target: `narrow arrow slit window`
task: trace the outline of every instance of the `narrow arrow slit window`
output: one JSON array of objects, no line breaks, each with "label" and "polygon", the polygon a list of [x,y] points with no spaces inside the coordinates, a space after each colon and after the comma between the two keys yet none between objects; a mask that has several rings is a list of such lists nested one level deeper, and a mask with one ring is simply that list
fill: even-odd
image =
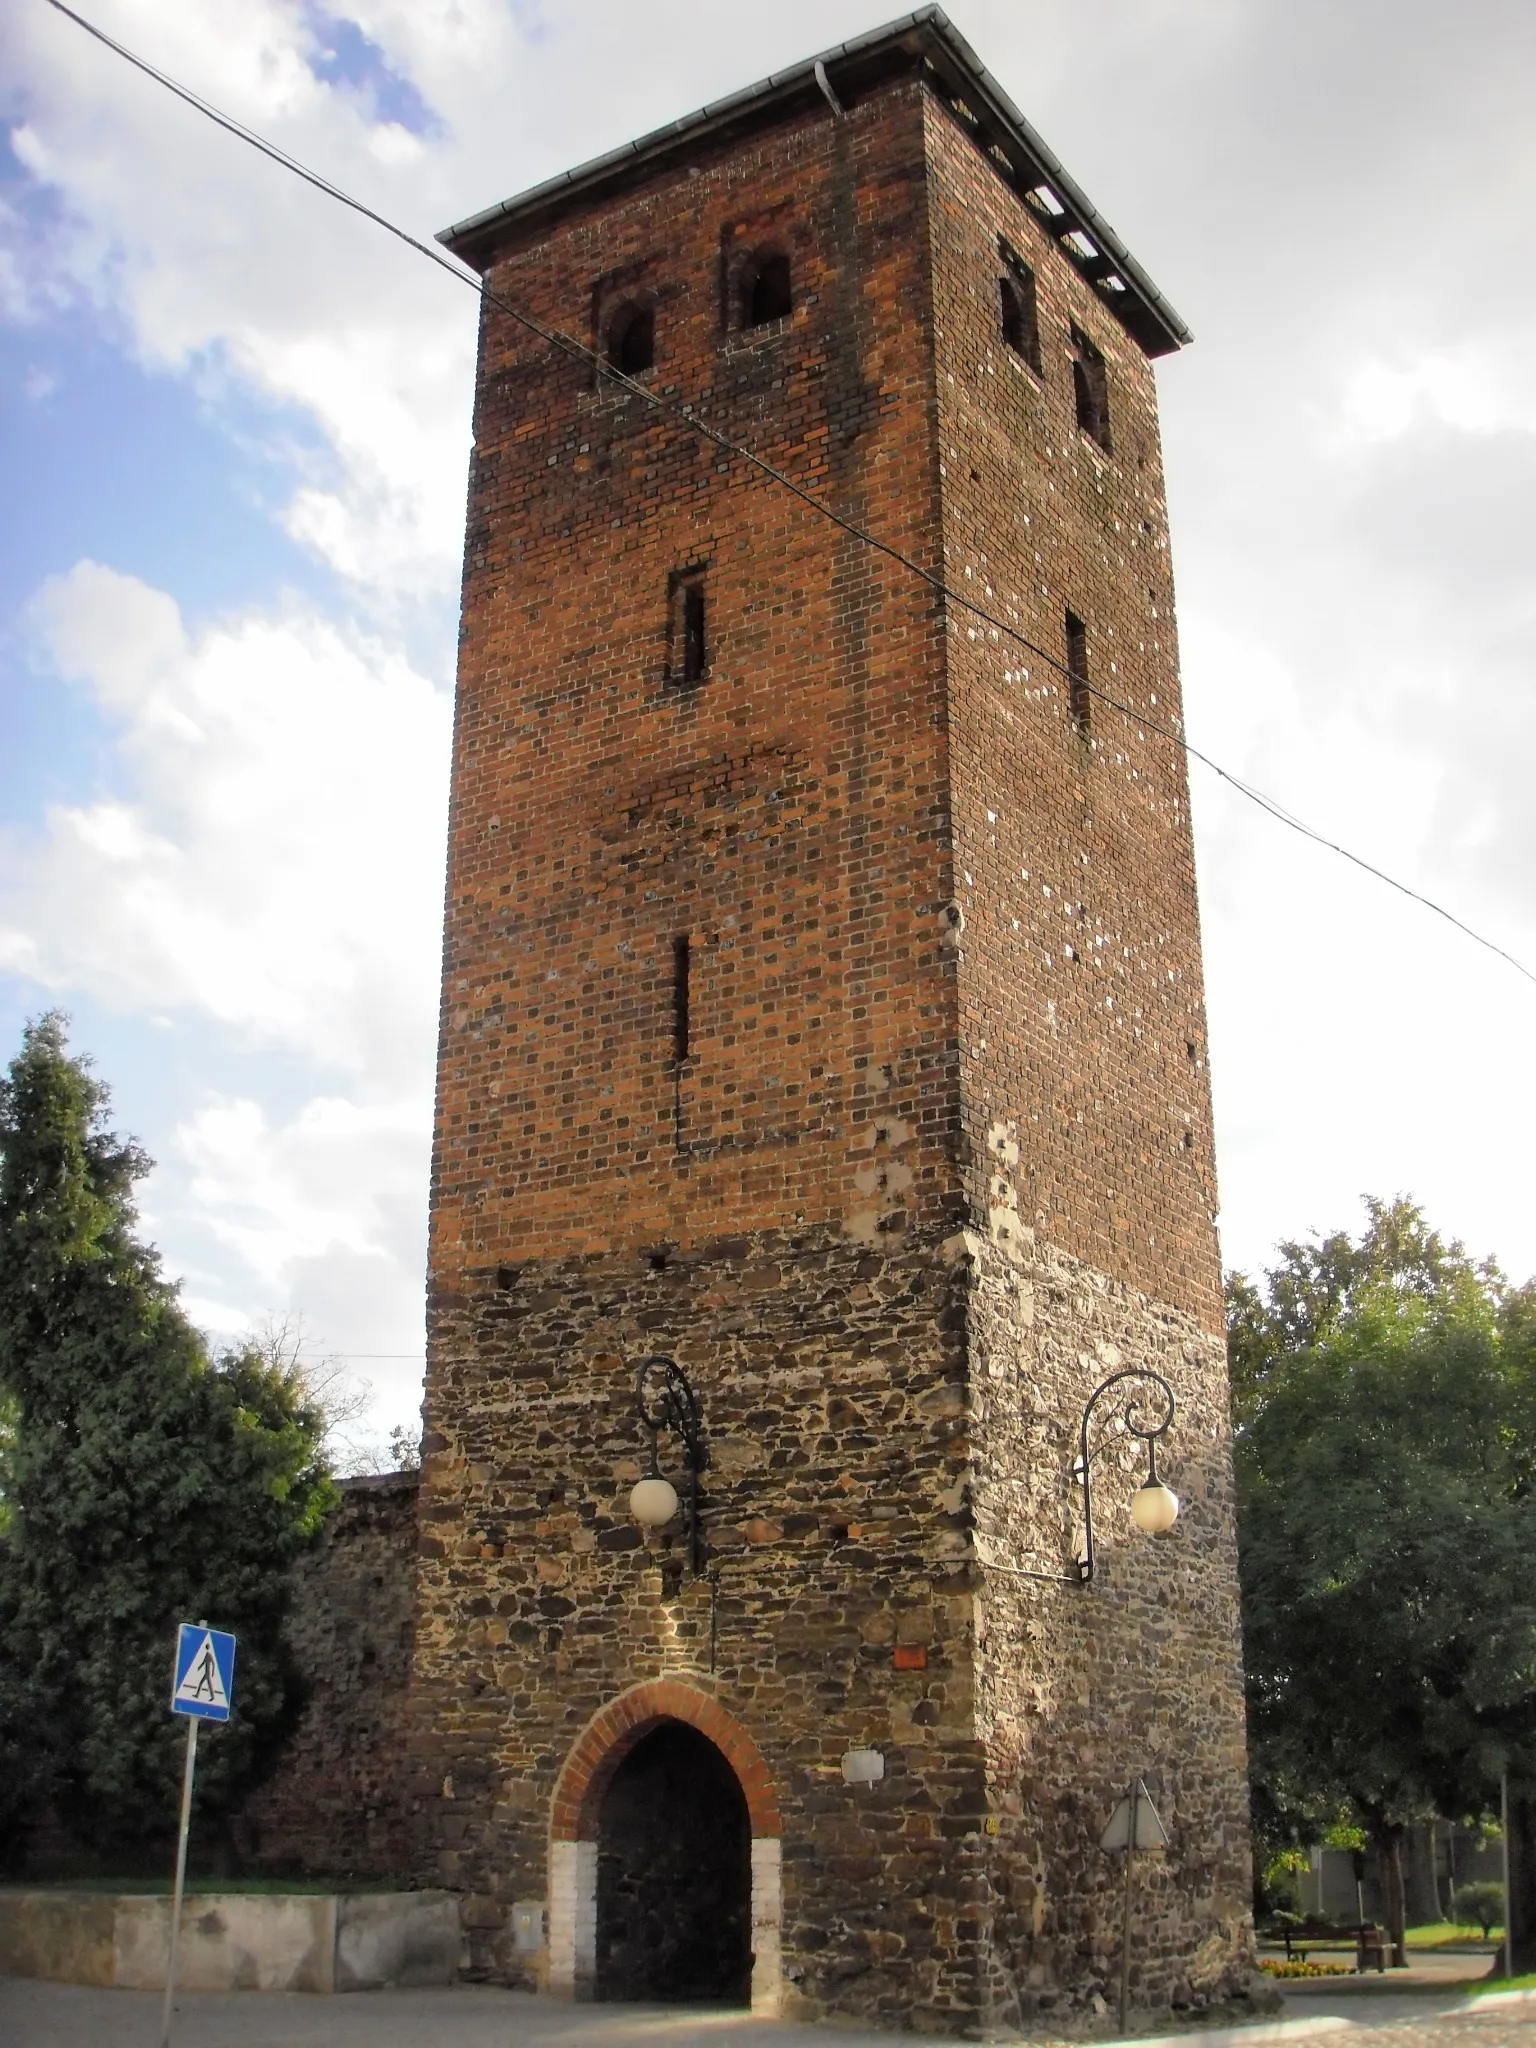
[{"label": "narrow arrow slit window", "polygon": [[1071,720],[1078,733],[1085,737],[1089,734],[1091,722],[1091,693],[1088,680],[1087,630],[1083,621],[1069,609],[1065,614],[1065,636],[1068,676],[1068,709]]},{"label": "narrow arrow slit window", "polygon": [[686,935],[677,935],[672,940],[673,968],[673,1062],[680,1068],[690,1057],[690,938]]},{"label": "narrow arrow slit window", "polygon": [[703,681],[707,673],[706,604],[705,578],[701,570],[674,573],[670,587],[668,676],[675,683],[690,685]]}]

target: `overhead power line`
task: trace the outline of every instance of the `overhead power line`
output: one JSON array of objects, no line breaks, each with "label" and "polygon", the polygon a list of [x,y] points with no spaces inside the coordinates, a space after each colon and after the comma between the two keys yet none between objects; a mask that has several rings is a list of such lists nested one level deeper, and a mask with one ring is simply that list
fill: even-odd
[{"label": "overhead power line", "polygon": [[1440,904],[1295,816],[1284,806],[1227,769],[1174,730],[1115,698],[1099,685],[1074,674],[1064,662],[898,548],[868,532],[765,458],[712,427],[693,406],[656,394],[609,363],[599,351],[534,319],[436,246],[413,235],[136,54],[60,0],[46,0],[48,4],[118,56],[211,121],[336,202],[367,219],[470,289],[537,338],[595,370],[605,380],[639,397],[652,411],[672,418],[765,476],[857,541],[886,557],[928,585],[940,597],[1002,634],[1095,699],[1174,745],[1283,825],[1338,856],[1440,917],[1536,984],[1536,972]]}]

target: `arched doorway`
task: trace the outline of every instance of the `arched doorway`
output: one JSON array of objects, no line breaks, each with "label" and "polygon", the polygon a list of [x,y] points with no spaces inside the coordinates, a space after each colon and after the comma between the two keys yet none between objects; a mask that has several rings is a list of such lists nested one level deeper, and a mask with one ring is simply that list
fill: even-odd
[{"label": "arched doorway", "polygon": [[[778,2014],[781,1994],[781,1818],[771,1770],[749,1731],[717,1698],[680,1674],[641,1682],[621,1692],[596,1711],[572,1744],[553,1788],[550,1807],[547,1980],[550,1991],[568,1997],[620,1996],[606,1984],[630,1966],[612,1953],[617,1945],[632,1938],[615,1902],[604,1937],[608,1958],[601,1988],[598,1969],[599,1859],[606,1831],[615,1858],[609,1877],[616,1903],[626,1892],[619,1838],[632,1831],[634,1816],[659,1796],[652,1769],[664,1790],[687,1738],[703,1744],[688,1753],[690,1776],[701,1762],[704,1773],[726,1772],[728,1783],[709,1803],[712,1834],[723,1806],[734,1812],[728,1793],[745,1803],[749,1881],[747,1926],[752,2010],[765,2017]],[[609,1815],[607,1794],[629,1759],[653,1736],[680,1728],[633,1776]],[[672,1999],[689,1994],[675,1986],[658,1994]],[[740,1867],[734,1852],[728,1869],[735,1884]],[[735,1895],[717,1884],[716,1897]],[[724,1995],[742,1996],[734,1984]]]},{"label": "arched doorway", "polygon": [[716,2001],[747,2004],[751,1985],[751,1833],[746,1799],[731,1764],[705,1735],[682,1721],[661,1721],[628,1751],[609,1780],[598,1816],[596,1915],[595,1995],[602,2001]]}]

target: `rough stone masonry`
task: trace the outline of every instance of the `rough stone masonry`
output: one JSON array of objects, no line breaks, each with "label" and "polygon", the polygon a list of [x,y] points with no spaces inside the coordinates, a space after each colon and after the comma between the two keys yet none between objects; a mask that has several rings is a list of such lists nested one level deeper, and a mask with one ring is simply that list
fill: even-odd
[{"label": "rough stone masonry", "polygon": [[[1252,1946],[1235,1558],[1201,969],[1152,358],[1187,339],[1177,317],[938,10],[926,9],[467,222],[444,239],[485,276],[463,596],[430,1254],[430,1351],[409,1724],[419,1876],[459,1891],[476,1969],[566,1995],[604,1994],[605,1806],[626,1758],[657,1727],[693,1729],[731,1764],[750,1829],[750,1983],[758,2008],[968,2032],[1114,1997],[1122,1866],[1095,1844],[1130,1776],[1144,1774],[1171,1840],[1141,1861],[1133,2001],[1200,2007],[1246,1991]],[[1125,1512],[1139,1453],[1111,1410],[1095,1454],[1097,1577],[1073,1582],[1082,1502],[1071,1468],[1084,1400],[1107,1374],[1144,1366],[1167,1377],[1178,1403],[1162,1461],[1185,1510],[1166,1536],[1136,1536]],[[704,1408],[706,1574],[687,1572],[680,1521],[646,1538],[627,1507],[644,1456],[634,1373],[654,1353],[682,1364]],[[692,427],[690,412],[833,508],[844,526]],[[845,1783],[842,1757],[880,1751],[878,1782]],[[907,557],[1027,641],[1014,639],[881,548]],[[631,380],[620,385],[549,335],[569,335]]]}]

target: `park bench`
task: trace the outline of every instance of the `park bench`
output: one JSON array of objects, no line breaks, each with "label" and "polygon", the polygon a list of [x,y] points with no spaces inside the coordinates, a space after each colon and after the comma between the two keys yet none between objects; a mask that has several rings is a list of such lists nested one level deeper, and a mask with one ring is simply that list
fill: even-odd
[{"label": "park bench", "polygon": [[1286,1959],[1306,1961],[1308,1947],[1339,1947],[1352,1942],[1356,1950],[1356,1970],[1360,1973],[1372,1968],[1385,1972],[1388,1944],[1386,1930],[1374,1923],[1334,1926],[1319,1922],[1303,1922],[1282,1930]]}]

